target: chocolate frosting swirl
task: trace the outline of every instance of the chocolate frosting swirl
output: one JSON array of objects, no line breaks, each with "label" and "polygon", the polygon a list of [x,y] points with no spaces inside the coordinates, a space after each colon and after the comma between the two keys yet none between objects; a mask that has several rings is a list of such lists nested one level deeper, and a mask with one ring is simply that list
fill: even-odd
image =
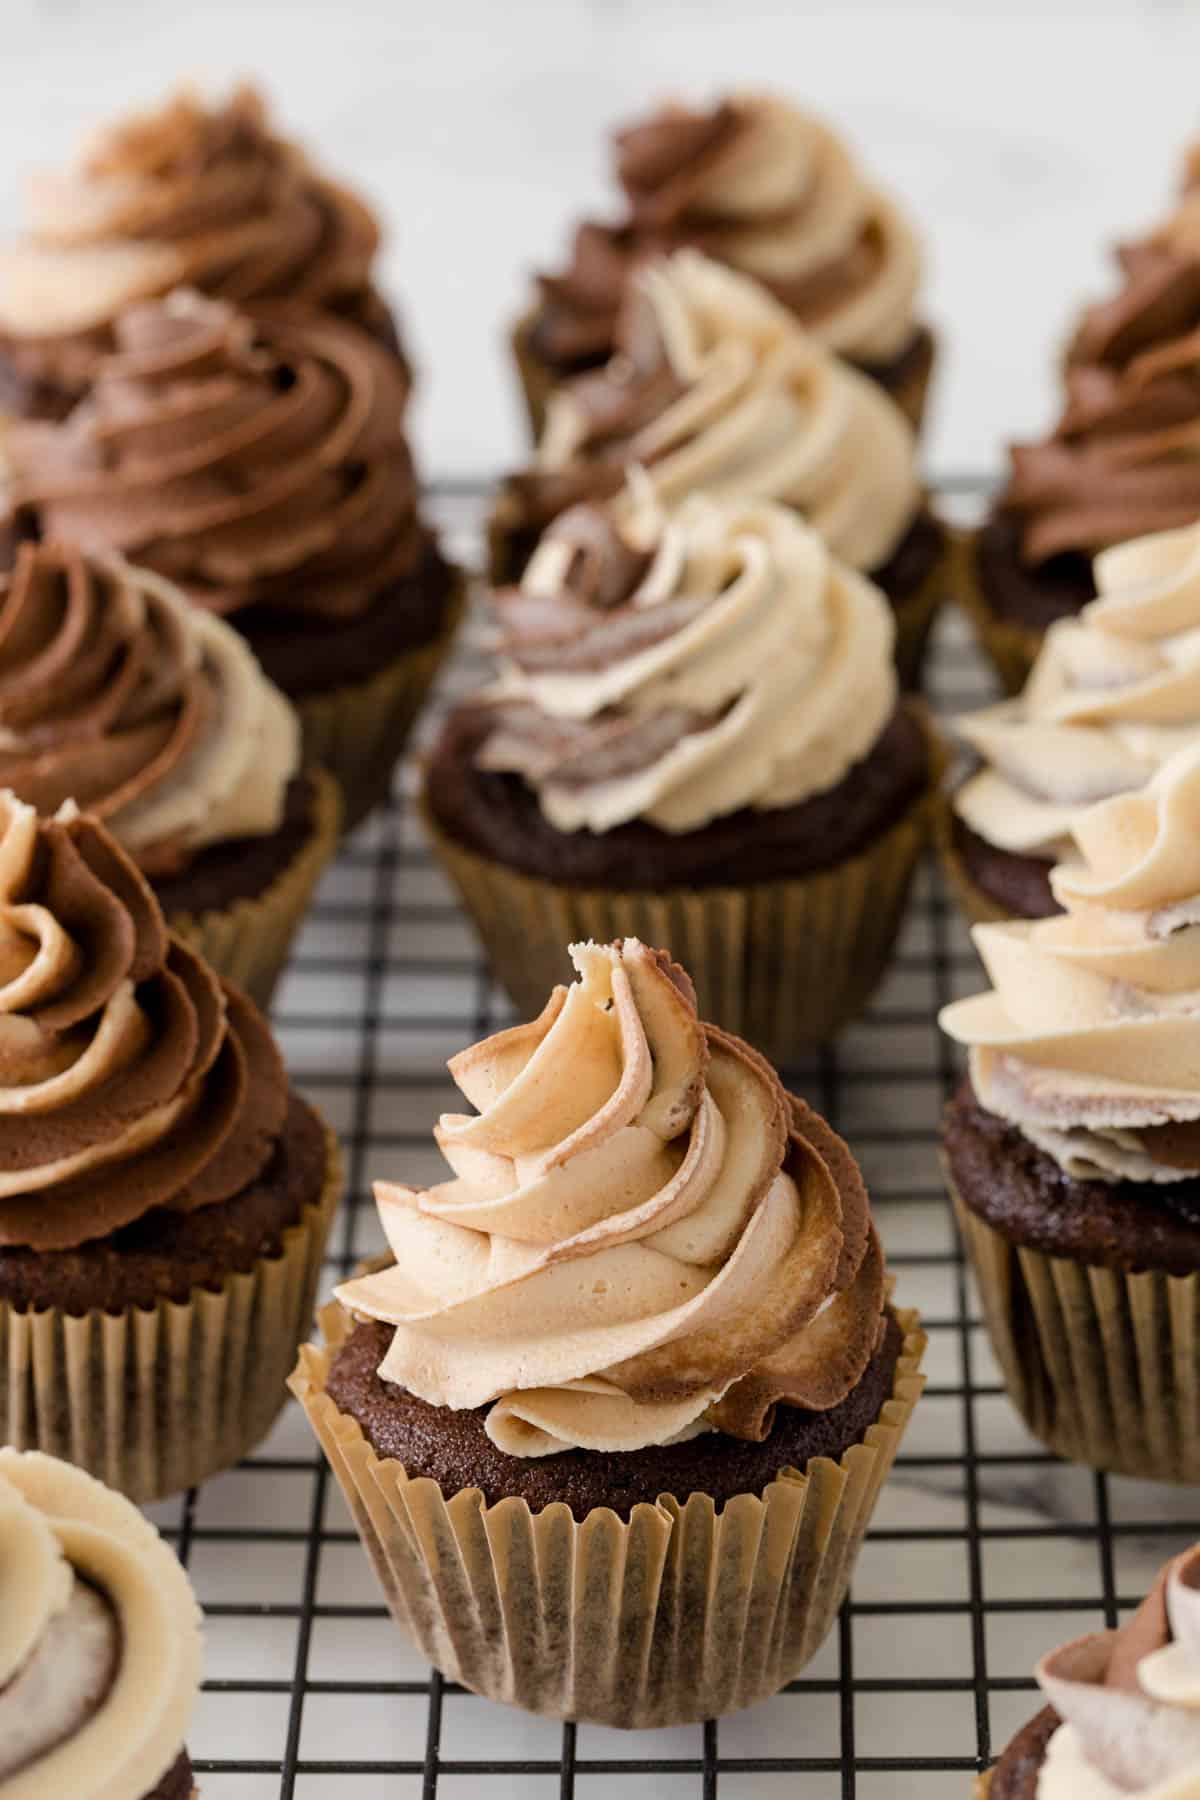
[{"label": "chocolate frosting swirl", "polygon": [[140,873],[99,823],[69,807],[47,820],[9,794],[0,796],[0,1244],[55,1251],[107,1235],[158,1206],[192,1210],[230,1198],[251,1183],[267,1163],[285,1119],[288,1084],[267,1023],[247,999],[221,984],[201,958],[167,933],[155,898]]},{"label": "chocolate frosting swirl", "polygon": [[348,1308],[396,1327],[380,1375],[433,1404],[460,1409],[488,1405],[488,1435],[508,1454],[536,1457],[572,1446],[615,1452],[679,1440],[712,1427],[756,1442],[767,1438],[778,1403],[827,1411],[860,1380],[884,1330],[885,1274],[861,1177],[846,1147],[803,1103],[790,1098],[769,1066],[741,1041],[699,1021],[690,979],[665,954],[630,940],[572,947],[579,982],[554,991],[540,1019],[501,1033],[452,1059],[450,1071],[477,1114],[444,1114],[434,1135],[456,1178],[425,1191],[379,1182],[375,1198],[396,1265],[342,1285],[338,1296]]},{"label": "chocolate frosting swirl", "polygon": [[115,321],[116,352],[101,364],[90,394],[63,423],[27,422],[13,426],[7,440],[15,507],[33,518],[41,535],[120,553],[179,584],[193,602],[224,615],[257,605],[282,613],[350,619],[363,613],[389,584],[414,566],[423,545],[413,467],[401,424],[405,380],[395,360],[360,330],[338,319],[281,305],[240,309],[182,291],[165,300],[127,308]]}]

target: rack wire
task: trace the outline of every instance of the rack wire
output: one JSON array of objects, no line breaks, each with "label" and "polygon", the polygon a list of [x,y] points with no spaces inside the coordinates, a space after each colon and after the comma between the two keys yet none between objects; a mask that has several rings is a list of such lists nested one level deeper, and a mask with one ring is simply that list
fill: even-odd
[{"label": "rack wire", "polygon": [[[864,1166],[902,1302],[921,1306],[930,1335],[929,1384],[868,1538],[835,1633],[807,1670],[772,1702],[715,1724],[634,1735],[531,1718],[480,1699],[431,1672],[391,1622],[342,1500],[294,1405],[253,1458],[202,1489],[151,1510],[191,1572],[207,1616],[208,1677],[190,1744],[205,1800],[552,1800],[838,1800],[959,1800],[1035,1703],[1029,1669],[1048,1644],[1116,1620],[1139,1600],[1157,1563],[1200,1534],[1198,1497],[1064,1467],[1025,1434],[998,1381],[936,1167],[936,1127],[956,1066],[935,1022],[939,1006],[981,984],[975,956],[932,867],[922,870],[891,972],[865,1018],[789,1076],[850,1140]],[[421,839],[406,787],[353,838],[324,883],[276,1005],[276,1023],[294,1077],[343,1137],[350,1193],[332,1238],[328,1285],[382,1247],[369,1192],[372,1179],[435,1180],[441,1164],[429,1128],[455,1094],[443,1064],[456,1049],[511,1020],[511,1009],[489,980],[475,940]],[[992,690],[960,622],[948,616],[936,642],[929,693],[940,712],[979,704]],[[464,483],[434,495],[451,548],[473,560],[484,490]],[[469,640],[443,682],[443,699],[471,685],[481,666]],[[966,477],[945,487],[959,496],[977,486]]]}]

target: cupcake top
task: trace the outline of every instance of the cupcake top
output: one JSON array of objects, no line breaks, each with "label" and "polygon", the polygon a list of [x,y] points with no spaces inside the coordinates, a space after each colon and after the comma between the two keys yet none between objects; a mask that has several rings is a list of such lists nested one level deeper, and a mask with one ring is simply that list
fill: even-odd
[{"label": "cupcake top", "polygon": [[552,359],[563,362],[607,355],[629,275],[646,258],[690,246],[762,282],[826,347],[859,360],[876,363],[897,357],[914,335],[914,304],[921,274],[919,243],[905,214],[864,175],[841,140],[818,119],[771,94],[746,92],[697,110],[672,102],[614,135],[615,171],[626,201],[626,216],[613,226],[587,220],[576,232],[570,261],[562,271],[541,276],[544,343]]},{"label": "cupcake top", "polygon": [[432,1404],[458,1409],[488,1406],[486,1432],[499,1449],[516,1456],[539,1456],[572,1447],[611,1452],[675,1442],[714,1427],[747,1440],[765,1439],[779,1403],[826,1411],[853,1389],[882,1338],[886,1294],[883,1262],[860,1175],[845,1145],[802,1103],[789,1097],[768,1065],[742,1042],[699,1020],[691,981],[665,954],[628,940],[572,947],[578,982],[555,989],[541,1017],[462,1051],[448,1066],[475,1114],[443,1114],[434,1134],[455,1178],[428,1191],[377,1183],[376,1199],[395,1265],[342,1285],[338,1296],[349,1309],[395,1328],[379,1375]]},{"label": "cupcake top", "polygon": [[224,615],[259,606],[281,613],[344,619],[362,614],[392,581],[412,570],[424,544],[413,468],[401,424],[405,380],[397,361],[358,328],[340,319],[286,305],[239,308],[185,291],[122,311],[114,322],[117,351],[101,362],[88,395],[62,423],[27,422],[12,426],[6,439],[15,508],[32,518],[42,536],[115,551],[178,583],[194,603]]},{"label": "cupcake top", "polygon": [[617,354],[602,370],[567,381],[552,395],[534,466],[509,484],[527,524],[546,523],[573,500],[605,498],[619,490],[629,465],[642,464],[659,498],[670,504],[700,489],[720,499],[771,499],[800,510],[841,559],[862,570],[882,567],[905,536],[922,504],[913,431],[900,410],[877,385],[827,352],[757,283],[686,249],[639,270],[618,325]]},{"label": "cupcake top", "polygon": [[1071,829],[1083,809],[1100,799],[1141,787],[1172,753],[1200,734],[1200,526],[1193,526],[1136,540],[1098,554],[1094,567],[1098,596],[1079,616],[1052,624],[1021,696],[956,719],[956,730],[985,763],[954,795],[954,809],[969,827],[993,845],[1012,853],[1055,857],[1068,851]]},{"label": "cupcake top", "polygon": [[633,818],[682,833],[745,807],[771,811],[833,788],[878,739],[897,705],[891,609],[869,581],[837,563],[818,536],[782,506],[694,497],[666,519],[645,482],[637,477],[617,507],[574,506],[547,531],[519,587],[495,593],[500,675],[484,696],[475,759],[482,768],[519,774],[536,793],[544,816],[556,829],[604,831]]},{"label": "cupcake top", "polygon": [[952,1038],[969,1047],[970,1077],[981,1105],[1010,1122],[1073,1178],[1165,1183],[1194,1179],[1200,1170],[1200,747],[1194,742],[1167,761],[1141,790],[1099,802],[1079,815],[1072,826],[1078,853],[1056,866],[1049,879],[1064,915],[1037,921],[977,926],[972,934],[993,983],[993,991],[945,1007],[940,1022]]},{"label": "cupcake top", "polygon": [[154,1790],[178,1761],[200,1687],[202,1647],[199,1609],[178,1558],[132,1504],[77,1468],[43,1455],[0,1448],[0,1786],[7,1800],[58,1800],[67,1795],[89,1796],[91,1800],[131,1800]]},{"label": "cupcake top", "polygon": [[207,844],[275,833],[282,823],[287,785],[300,767],[300,740],[297,716],[282,694],[267,680],[243,639],[224,620],[193,607],[172,583],[111,556],[89,554],[69,543],[22,544],[11,576],[0,575],[0,784],[46,815],[73,799],[105,824],[148,874],[174,873]]},{"label": "cupcake top", "polygon": [[0,1244],[47,1251],[70,1248],[111,1233],[159,1206],[190,1212],[239,1194],[267,1166],[284,1123],[288,1101],[286,1076],[269,1027],[249,1001],[223,985],[196,953],[167,933],[157,901],[142,876],[101,824],[69,807],[47,820],[9,793],[0,796]]}]

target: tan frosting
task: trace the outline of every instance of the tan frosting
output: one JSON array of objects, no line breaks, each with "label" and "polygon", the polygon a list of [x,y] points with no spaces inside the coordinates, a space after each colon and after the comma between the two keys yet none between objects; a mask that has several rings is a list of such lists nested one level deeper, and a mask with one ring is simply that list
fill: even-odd
[{"label": "tan frosting", "polygon": [[1200,732],[1200,525],[1141,538],[1097,555],[1093,566],[1099,596],[1078,617],[1053,624],[1021,696],[956,720],[958,731],[986,764],[957,790],[954,809],[970,828],[996,847],[1023,855],[1057,855],[1065,852],[1079,811],[1098,800],[1142,786],[1167,757]]},{"label": "tan frosting", "polygon": [[771,1069],[739,1041],[698,1022],[691,982],[662,955],[629,938],[622,944],[573,946],[578,982],[555,991],[539,1020],[499,1034],[452,1059],[450,1071],[477,1114],[443,1114],[435,1134],[455,1179],[424,1191],[379,1182],[375,1198],[396,1265],[340,1287],[344,1305],[396,1328],[380,1374],[435,1405],[466,1409],[491,1403],[486,1430],[503,1451],[538,1456],[572,1446],[615,1452],[678,1440],[714,1425],[745,1438],[765,1438],[778,1400],[824,1410],[845,1396],[864,1371],[882,1329],[883,1267],[859,1176],[843,1144],[797,1101],[790,1104]]},{"label": "tan frosting", "polygon": [[[836,785],[878,738],[896,706],[892,611],[869,581],[837,563],[818,537],[782,506],[692,498],[666,522],[642,483],[638,482],[610,526],[580,509],[562,516],[543,539],[517,593],[495,597],[502,632],[499,680],[490,694],[495,722],[479,756],[484,767],[519,772],[536,791],[543,812],[556,829],[604,831],[636,817],[672,832],[687,832],[745,806],[766,810],[790,806]],[[645,573],[619,605],[602,590],[589,606],[571,591],[581,541],[598,550],[602,588],[605,565],[630,554],[626,545],[642,551]]]},{"label": "tan frosting", "polygon": [[[78,1610],[78,1597],[95,1589],[109,1604],[119,1629],[119,1656],[113,1681],[67,1735],[0,1779],[5,1800],[60,1800],[69,1795],[92,1800],[137,1800],[154,1788],[178,1758],[199,1691],[202,1649],[199,1611],[186,1576],[176,1557],[132,1504],[81,1471],[39,1454],[0,1449],[0,1684],[19,1683],[35,1661],[40,1644]],[[58,1678],[70,1676],[69,1640],[63,1640]],[[35,1697],[44,1709],[56,1698],[38,1686]],[[25,1700],[34,1701],[34,1685],[26,1680]],[[26,1732],[38,1722],[25,1716]]]}]

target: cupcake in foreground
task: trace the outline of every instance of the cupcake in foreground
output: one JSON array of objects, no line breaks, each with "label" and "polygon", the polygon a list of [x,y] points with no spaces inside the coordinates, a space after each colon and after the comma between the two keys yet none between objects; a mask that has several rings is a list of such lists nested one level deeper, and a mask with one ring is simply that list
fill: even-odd
[{"label": "cupcake in foreground", "polygon": [[494,596],[500,634],[498,680],[450,714],[428,764],[424,809],[432,839],[476,923],[497,973],[520,1008],[534,1011],[548,987],[568,974],[563,945],[575,938],[632,936],[669,943],[687,962],[705,1014],[785,1064],[802,1047],[831,1035],[865,1006],[889,960],[932,809],[935,753],[918,714],[897,696],[890,609],[869,581],[835,561],[819,537],[783,507],[694,498],[666,519],[645,483],[635,480],[620,507],[577,506],[551,526],[519,587]]},{"label": "cupcake in foreground", "polygon": [[123,311],[113,324],[117,350],[99,365],[87,396],[63,422],[14,424],[7,437],[15,531],[111,551],[177,583],[195,604],[228,618],[300,714],[306,762],[324,765],[342,785],[348,826],[384,797],[408,730],[449,642],[460,603],[460,583],[420,515],[417,481],[402,426],[403,379],[394,360],[354,324],[287,306],[238,307],[183,292]]},{"label": "cupcake in foreground", "polygon": [[221,983],[195,951],[167,933],[154,893],[101,824],[71,808],[47,820],[9,795],[0,797],[0,1031],[5,1079],[0,1095],[0,1440],[65,1456],[140,1502],[180,1490],[237,1461],[267,1432],[283,1401],[285,1378],[310,1320],[323,1247],[341,1186],[335,1143],[319,1118],[291,1088],[266,1021],[247,998]]},{"label": "cupcake in foreground", "polygon": [[979,1781],[978,1800],[1118,1800],[1133,1794],[1145,1800],[1185,1800],[1200,1791],[1200,1547],[1196,1545],[1167,1564],[1138,1612],[1122,1627],[1081,1637],[1048,1654],[1037,1667],[1037,1679],[1049,1704],[1013,1740],[993,1770]]},{"label": "cupcake in foreground", "polygon": [[214,969],[266,1005],[319,877],[336,848],[341,803],[335,781],[321,770],[300,771],[300,727],[292,706],[262,673],[245,641],[225,620],[192,606],[174,584],[112,556],[89,555],[69,543],[22,544],[11,576],[0,575],[0,786],[47,815],[71,799],[103,822],[148,877],[172,930],[195,945]]},{"label": "cupcake in foreground", "polygon": [[733,94],[701,110],[671,102],[614,135],[614,169],[626,202],[625,215],[613,225],[588,219],[577,227],[566,265],[538,279],[539,298],[514,329],[514,348],[535,434],[540,433],[549,392],[561,381],[606,361],[616,348],[617,321],[633,270],[652,257],[690,246],[759,281],[826,347],[854,362],[884,387],[916,427],[920,425],[934,359],[934,339],[915,311],[922,272],[919,241],[905,213],[865,176],[842,141],[821,121],[769,92]]},{"label": "cupcake in foreground", "polygon": [[28,233],[0,251],[0,411],[23,417],[62,418],[89,388],[101,359],[113,348],[115,323],[125,309],[185,285],[234,302],[284,300],[332,311],[359,324],[400,358],[396,328],[371,279],[380,230],[363,201],[313,168],[302,151],[276,134],[260,95],[243,85],[223,101],[211,103],[184,89],[156,108],[99,130],[66,171],[36,175],[27,182]]},{"label": "cupcake in foreground", "polygon": [[0,1790],[7,1800],[47,1800],[54,1796],[103,1796],[108,1800],[189,1800],[196,1794],[184,1740],[199,1695],[202,1655],[200,1614],[185,1572],[171,1549],[131,1503],[78,1469],[44,1455],[0,1449]]},{"label": "cupcake in foreground", "polygon": [[1011,1396],[1033,1433],[1069,1459],[1140,1477],[1200,1481],[1200,922],[1200,746],[1194,744],[1163,765],[1144,789],[1098,803],[1074,821],[1077,855],[1055,867],[1050,884],[1064,914],[1040,921],[976,926],[973,935],[995,990],[945,1008],[940,1023],[969,1053],[968,1079],[948,1109],[945,1130],[946,1165],[988,1327]]},{"label": "cupcake in foreground", "polygon": [[578,982],[554,991],[540,1017],[460,1053],[449,1068],[476,1114],[444,1114],[434,1133],[455,1178],[425,1191],[379,1183],[376,1202],[395,1261],[344,1285],[324,1319],[326,1347],[304,1346],[292,1383],[343,1489],[396,1617],[435,1664],[473,1690],[542,1713],[624,1726],[656,1726],[724,1713],[775,1693],[812,1656],[833,1622],[873,1506],[921,1388],[922,1339],[915,1315],[895,1312],[862,1178],[846,1146],[746,1044],[700,1021],[689,977],[663,953],[629,940],[573,947]]},{"label": "cupcake in foreground", "polygon": [[939,825],[944,862],[968,917],[976,924],[1014,917],[1041,918],[1060,911],[1049,884],[1053,865],[1069,852],[1073,822],[1088,804],[1142,787],[1169,756],[1200,735],[1200,525],[1191,525],[1103,552],[1094,559],[1098,595],[1078,616],[1052,625],[1021,696],[955,720],[955,728],[980,765],[950,796]]},{"label": "cupcake in foreground", "polygon": [[730,501],[774,500],[792,508],[823,535],[836,556],[875,579],[896,612],[898,663],[907,685],[915,684],[941,591],[945,534],[926,504],[918,479],[914,434],[902,414],[880,389],[825,350],[759,284],[722,267],[695,251],[683,251],[639,271],[620,320],[618,353],[603,369],[570,382],[555,394],[534,463],[502,488],[490,522],[491,570],[496,582],[517,579],[545,527],[573,501],[606,499],[619,492],[630,466],[641,465],[661,502],[671,506],[699,490]]}]

